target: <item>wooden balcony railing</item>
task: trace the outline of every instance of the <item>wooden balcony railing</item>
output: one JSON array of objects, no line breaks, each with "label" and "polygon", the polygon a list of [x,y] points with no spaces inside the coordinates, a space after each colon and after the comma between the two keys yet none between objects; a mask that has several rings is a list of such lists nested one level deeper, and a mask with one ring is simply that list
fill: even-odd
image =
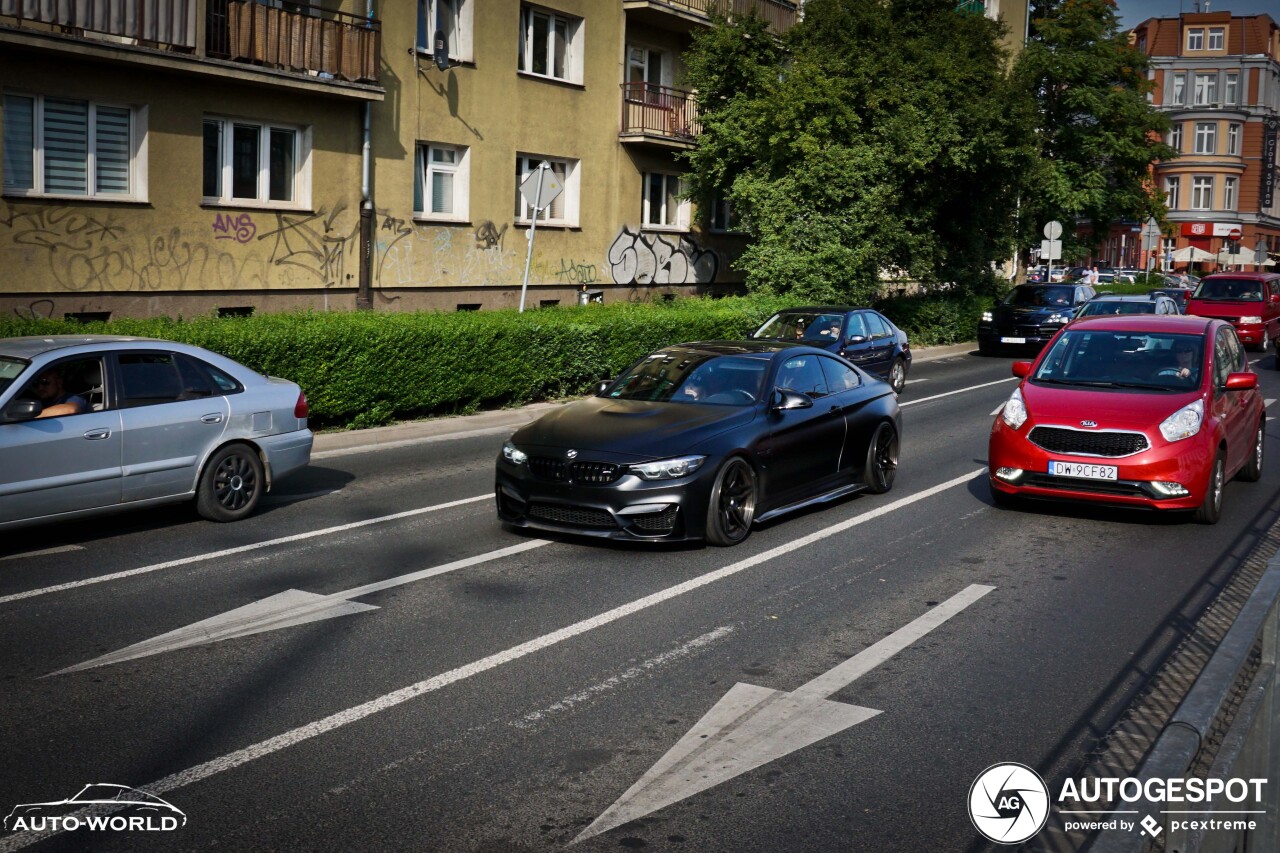
[{"label": "wooden balcony railing", "polygon": [[346,13],[327,11],[315,4],[285,0],[277,5],[267,5],[257,0],[208,0],[206,51],[208,56],[318,76],[330,76],[344,81],[378,83],[381,27],[380,21]]},{"label": "wooden balcony railing", "polygon": [[787,31],[795,24],[797,17],[797,5],[786,0],[650,0],[655,6],[668,6],[698,15],[708,16],[714,11],[732,18],[754,14],[766,21],[774,32],[781,33]]},{"label": "wooden balcony railing", "polygon": [[46,31],[52,30],[61,34],[120,43],[128,43],[190,53],[196,48],[196,28],[198,13],[198,0],[0,0],[0,23],[12,18],[20,29],[33,25]]},{"label": "wooden balcony railing", "polygon": [[644,83],[622,83],[622,133],[663,137],[674,140],[691,142],[701,131],[701,124],[697,112],[695,99],[690,91]]}]

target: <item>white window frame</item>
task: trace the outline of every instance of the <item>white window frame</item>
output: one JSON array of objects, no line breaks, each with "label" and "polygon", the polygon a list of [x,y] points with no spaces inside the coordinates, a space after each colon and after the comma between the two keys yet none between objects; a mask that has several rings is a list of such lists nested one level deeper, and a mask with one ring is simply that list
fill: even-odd
[{"label": "white window frame", "polygon": [[1187,74],[1184,72],[1173,72],[1172,78],[1169,103],[1174,104],[1181,105],[1186,103],[1187,90],[1186,86],[1187,82]]},{"label": "white window frame", "polygon": [[[133,105],[57,95],[48,95],[16,90],[5,90],[0,95],[0,114],[3,109],[3,95],[33,99],[33,137],[32,141],[33,185],[30,189],[0,187],[0,191],[5,197],[61,199],[90,199],[100,202],[138,203],[148,201],[147,167],[148,135],[148,107],[144,105]],[[44,192],[45,176],[44,104],[46,96],[60,100],[79,101],[87,104],[87,119],[86,192],[82,194]],[[129,116],[129,192],[123,194],[97,191],[96,149],[97,111],[99,107],[128,110]]]},{"label": "white window frame", "polygon": [[1213,122],[1197,122],[1196,127],[1193,153],[1200,155],[1206,154],[1211,155],[1216,153],[1217,124]]},{"label": "white window frame", "polygon": [[1240,77],[1239,72],[1226,72],[1224,75],[1224,84],[1223,103],[1228,104],[1238,104],[1240,99],[1239,82]]},{"label": "white window frame", "polygon": [[1221,27],[1209,27],[1207,37],[1206,46],[1206,50],[1217,51],[1225,50],[1225,28]]},{"label": "white window frame", "polygon": [[520,185],[529,174],[537,169],[543,159],[552,164],[562,164],[565,170],[563,197],[562,216],[558,218],[550,218],[551,206],[545,207],[538,220],[539,227],[577,227],[579,220],[580,176],[580,161],[566,158],[529,154],[518,151],[516,161],[521,173],[515,187],[516,201],[518,206],[515,216],[515,223],[527,225],[532,223],[532,205],[526,201],[520,191]]},{"label": "white window frame", "polygon": [[1180,202],[1180,192],[1181,180],[1180,176],[1166,176],[1165,181],[1166,207],[1170,210],[1174,210],[1178,209]]},{"label": "white window frame", "polygon": [[[415,152],[415,177],[422,201],[421,209],[414,210],[414,218],[420,220],[465,222],[469,220],[470,151],[469,147],[424,141],[416,143]],[[452,213],[439,213],[430,211],[432,175],[438,172],[453,174]],[[456,161],[452,164],[436,163],[433,156],[434,150],[448,150],[454,152]]]},{"label": "white window frame", "polygon": [[1187,28],[1186,47],[1186,51],[1200,51],[1204,50],[1205,31],[1203,27]]},{"label": "white window frame", "polygon": [[[647,230],[687,231],[690,226],[690,218],[691,205],[688,199],[678,197],[685,189],[684,179],[678,174],[658,172],[644,172],[642,182],[642,229]],[[655,181],[662,181],[662,202],[659,211],[653,211],[650,196],[650,190]],[[673,180],[676,184],[675,190],[677,196],[674,211],[667,210],[668,185]]]},{"label": "white window frame", "polygon": [[1241,135],[1242,127],[1239,123],[1229,123],[1227,130],[1227,149],[1226,154],[1234,156],[1238,156],[1240,152]]},{"label": "white window frame", "polygon": [[[585,23],[583,19],[554,10],[526,3],[520,5],[518,73],[527,76],[581,85],[583,81],[583,63],[585,32]],[[532,71],[534,16],[545,16],[548,20],[548,34],[554,32],[556,22],[564,22],[566,27],[564,71],[566,76],[559,77],[554,74],[554,58],[551,52],[554,39],[549,36],[547,40],[547,74]]]},{"label": "white window frame", "polygon": [[1233,176],[1228,176],[1224,178],[1224,186],[1223,209],[1232,211],[1237,209],[1238,199],[1238,179]]},{"label": "white window frame", "polygon": [[1194,74],[1194,105],[1205,105],[1217,103],[1217,80],[1218,76],[1216,72]]},{"label": "white window frame", "polygon": [[[221,122],[222,126],[220,151],[221,177],[221,196],[202,196],[202,204],[208,206],[244,208],[305,210],[310,208],[311,190],[312,138],[311,127],[222,115],[204,114],[202,122]],[[257,127],[259,132],[259,158],[256,195],[253,199],[232,196],[233,174],[233,152],[232,148],[233,130],[236,125]],[[270,176],[270,130],[294,132],[294,171],[293,200],[273,200],[269,198]]]},{"label": "white window frame", "polygon": [[476,0],[417,0],[420,29],[417,45],[418,54],[433,56],[437,3],[443,3],[445,17],[444,28],[448,38],[448,56],[453,62],[468,63],[473,61],[474,8]]},{"label": "white window frame", "polygon": [[1213,210],[1213,197],[1215,186],[1214,176],[1194,176],[1192,181],[1191,210]]},{"label": "white window frame", "polygon": [[1173,122],[1169,135],[1168,143],[1177,153],[1183,153],[1183,122]]}]

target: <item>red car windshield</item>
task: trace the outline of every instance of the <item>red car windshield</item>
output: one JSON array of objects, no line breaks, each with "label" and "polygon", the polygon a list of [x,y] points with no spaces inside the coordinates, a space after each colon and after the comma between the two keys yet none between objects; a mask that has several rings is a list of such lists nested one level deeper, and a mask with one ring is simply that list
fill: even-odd
[{"label": "red car windshield", "polygon": [[1255,280],[1236,278],[1214,278],[1202,280],[1196,289],[1192,299],[1252,302],[1262,302],[1262,282]]},{"label": "red car windshield", "polygon": [[1040,384],[1184,392],[1199,387],[1205,339],[1201,335],[1127,332],[1106,330],[1069,329],[1060,336],[1041,362],[1031,381]]}]

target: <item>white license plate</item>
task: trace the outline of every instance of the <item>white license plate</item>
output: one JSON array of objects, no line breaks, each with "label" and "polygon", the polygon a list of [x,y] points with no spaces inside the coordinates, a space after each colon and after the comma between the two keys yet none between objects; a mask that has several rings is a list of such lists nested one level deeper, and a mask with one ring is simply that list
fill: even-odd
[{"label": "white license plate", "polygon": [[1048,471],[1049,475],[1089,479],[1114,481],[1118,479],[1118,470],[1116,466],[1112,466],[1060,461],[1050,461]]},{"label": "white license plate", "polygon": [[1001,343],[1012,344],[1024,344],[1027,342],[1025,337],[1000,337]]}]

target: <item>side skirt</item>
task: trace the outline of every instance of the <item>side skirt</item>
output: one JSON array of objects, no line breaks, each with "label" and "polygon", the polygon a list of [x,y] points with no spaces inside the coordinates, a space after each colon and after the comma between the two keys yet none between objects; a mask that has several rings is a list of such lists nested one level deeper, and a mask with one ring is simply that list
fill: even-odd
[{"label": "side skirt", "polygon": [[811,506],[832,501],[863,491],[866,487],[860,483],[843,486],[829,492],[775,509],[769,511],[757,516],[753,521],[757,523],[766,521],[786,513],[793,512]]}]

